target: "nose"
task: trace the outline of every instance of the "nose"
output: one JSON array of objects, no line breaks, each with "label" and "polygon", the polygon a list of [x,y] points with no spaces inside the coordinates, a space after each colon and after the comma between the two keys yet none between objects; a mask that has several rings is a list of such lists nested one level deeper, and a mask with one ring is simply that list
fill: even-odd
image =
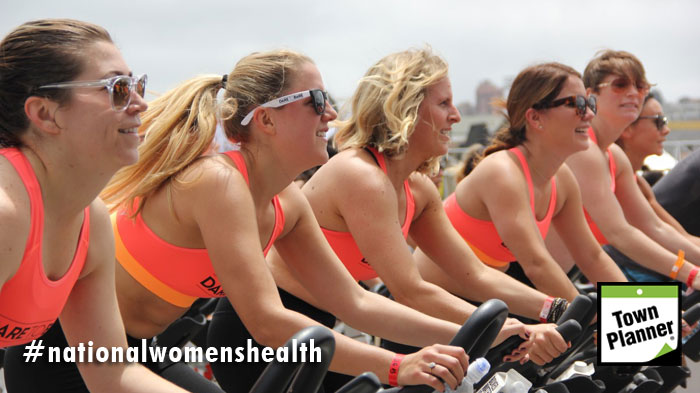
[{"label": "nose", "polygon": [[449,117],[449,120],[453,123],[458,123],[460,120],[461,122],[461,116],[458,109],[453,105],[451,105]]},{"label": "nose", "polygon": [[595,116],[596,115],[591,108],[587,105],[586,106],[586,107],[584,115],[581,120],[588,121],[592,120]]},{"label": "nose", "polygon": [[671,131],[669,126],[667,125],[669,124],[665,124],[661,130],[661,135],[664,136],[668,135],[670,132]]},{"label": "nose", "polygon": [[337,113],[333,107],[330,103],[330,102],[326,101],[326,106],[324,112],[322,116],[323,117],[325,122],[334,121],[337,117]]},{"label": "nose", "polygon": [[131,114],[141,113],[147,110],[148,106],[147,101],[146,103],[145,98],[140,95],[134,90],[130,91],[131,97],[130,102],[126,110]]}]

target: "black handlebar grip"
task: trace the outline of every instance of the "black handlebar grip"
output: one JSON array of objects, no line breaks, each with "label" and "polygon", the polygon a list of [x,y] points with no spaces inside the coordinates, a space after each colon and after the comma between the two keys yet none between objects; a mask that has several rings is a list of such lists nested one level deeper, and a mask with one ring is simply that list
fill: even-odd
[{"label": "black handlebar grip", "polygon": [[589,311],[592,306],[592,301],[588,296],[584,295],[578,295],[569,305],[557,322],[558,325],[568,320],[573,319],[577,320],[581,324],[582,320],[585,318]]},{"label": "black handlebar grip", "polygon": [[692,325],[699,320],[700,320],[700,304],[696,304],[682,314],[682,318],[690,325]]}]

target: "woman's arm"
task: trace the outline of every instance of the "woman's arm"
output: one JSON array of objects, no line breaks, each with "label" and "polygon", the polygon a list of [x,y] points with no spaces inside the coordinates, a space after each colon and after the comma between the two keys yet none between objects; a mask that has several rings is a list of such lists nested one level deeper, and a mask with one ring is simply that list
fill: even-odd
[{"label": "woman's arm", "polygon": [[[561,297],[571,301],[579,294],[559,265],[548,252],[536,224],[530,203],[527,184],[520,168],[511,160],[498,159],[494,157],[488,163],[483,162],[484,167],[470,179],[469,188],[463,186],[457,188],[457,200],[461,205],[463,198],[475,198],[485,206],[489,218],[494,224],[501,239],[515,257],[527,276],[538,290],[552,296]],[[555,214],[561,203],[558,199]]]},{"label": "woman's arm", "polygon": [[[301,329],[319,323],[299,313],[286,309],[281,302],[277,288],[262,253],[262,245],[254,212],[255,207],[245,182],[240,173],[229,170],[206,170],[198,179],[187,205],[192,206],[194,218],[197,222],[217,275],[229,300],[244,324],[259,344],[274,347],[282,345],[288,338]],[[382,349],[364,344],[335,332],[336,350],[331,363],[331,370],[357,376],[364,371],[372,371],[386,383],[393,353]],[[405,358],[406,364],[399,369],[398,381],[404,384],[425,383],[435,387],[440,386],[435,377],[421,371],[429,361],[433,361],[442,365],[441,376],[455,384],[466,368],[466,354],[453,347],[430,347]],[[298,225],[283,203],[285,211],[285,229]],[[445,342],[456,332],[456,328],[446,326],[443,333]],[[315,255],[301,255],[302,262],[308,263]],[[322,286],[327,286],[327,281],[322,281]],[[307,241],[298,237],[295,241]],[[297,187],[292,184],[287,190]]]},{"label": "woman's arm", "polygon": [[[121,347],[125,352],[127,346],[123,323],[118,309],[114,279],[114,242],[108,214],[104,204],[97,199],[91,206],[90,227],[90,242],[86,263],[80,278],[72,290],[60,317],[62,327],[69,345],[74,346],[92,341],[95,348],[104,346],[112,354],[112,347]],[[184,392],[186,391],[157,376],[139,364],[86,362],[77,364],[87,387],[94,392]]]},{"label": "woman's arm", "polygon": [[[616,195],[628,221],[662,246],[673,253],[682,248],[688,260],[696,264],[700,261],[700,246],[698,246],[698,239],[690,235],[657,203],[649,186],[643,178],[636,179],[631,167],[627,161],[623,160],[619,167],[620,174],[617,184],[619,188],[616,191]],[[621,149],[614,149],[614,153],[617,161],[618,152],[626,158]],[[648,195],[642,190],[645,185]],[[651,201],[647,198],[651,197]]]},{"label": "woman's arm", "polygon": [[565,163],[557,174],[558,197],[563,200],[564,205],[554,218],[552,222],[567,248],[577,264],[586,277],[594,283],[607,281],[616,282],[627,282],[626,278],[614,261],[604,252],[596,240],[586,222],[581,201],[580,191],[577,183],[569,167]]},{"label": "woman's arm", "polygon": [[[575,176],[580,188],[583,204],[594,221],[608,241],[627,256],[644,266],[665,275],[669,275],[677,259],[675,253],[670,252],[628,222],[616,195],[611,190],[607,160],[597,145],[591,144],[587,150],[575,154],[569,157],[566,162]],[[694,265],[686,261],[681,268],[677,277],[679,281],[685,281]],[[700,281],[695,280],[694,288],[700,288]],[[617,163],[621,164],[616,153],[615,158]],[[621,159],[627,160],[622,153]],[[611,149],[615,151],[615,145]]]},{"label": "woman's arm", "polygon": [[700,238],[699,238],[688,233],[678,221],[665,209],[661,205],[657,200],[650,185],[643,176],[636,176],[637,185],[645,198],[649,203],[656,215],[663,221],[670,225],[681,234],[698,245],[700,245]]},{"label": "woman's arm", "polygon": [[440,268],[438,272],[431,270],[431,276],[436,273],[449,279],[446,289],[463,297],[482,302],[491,298],[499,298],[507,303],[511,312],[537,320],[541,309],[547,295],[532,288],[495,269],[488,267],[477,258],[449,221],[444,211],[441,200],[434,186],[425,188],[429,184],[423,184],[418,191],[426,196],[427,202],[421,214],[412,226],[411,232],[419,246],[414,255],[419,266],[427,268],[430,263]]},{"label": "woman's arm", "polygon": [[[313,298],[309,300],[356,328],[371,334],[408,344],[422,346],[437,343],[448,343],[459,329],[460,325],[431,317],[386,298],[362,289],[355,281],[337,257],[324,237],[303,194],[299,190],[288,188],[283,192],[285,213],[294,211],[296,222],[292,230],[276,242],[275,248],[279,256],[270,253],[269,259],[280,258],[289,266],[292,273]],[[466,316],[460,323],[465,322]]]}]

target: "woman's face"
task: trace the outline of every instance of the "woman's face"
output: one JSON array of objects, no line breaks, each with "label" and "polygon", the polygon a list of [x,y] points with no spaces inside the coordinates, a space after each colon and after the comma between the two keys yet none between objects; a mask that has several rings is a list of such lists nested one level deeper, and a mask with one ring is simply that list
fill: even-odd
[{"label": "woman's face", "polygon": [[[320,115],[316,112],[312,97],[307,97],[270,111],[274,120],[280,142],[289,150],[294,152],[296,156],[304,158],[304,170],[325,163],[328,159],[326,134],[329,130],[328,123],[336,119],[338,115],[329,102],[326,102],[324,113]],[[307,62],[302,64],[294,74],[289,88],[284,91],[281,96],[315,89],[326,90],[320,73],[315,65]]]},{"label": "woman's face", "polygon": [[[125,110],[118,112],[113,110],[108,89],[95,87],[72,87],[69,102],[58,108],[55,117],[57,125],[62,128],[72,147],[76,147],[75,157],[93,163],[102,163],[107,166],[101,168],[117,169],[123,166],[135,163],[138,158],[137,150],[139,139],[136,130],[140,124],[140,113],[148,108],[143,98],[134,91],[131,92],[131,102]],[[85,63],[83,72],[75,78],[75,81],[97,81],[117,75],[129,75],[131,72],[118,49],[110,42],[96,42],[85,49],[83,59]]]},{"label": "woman's face", "polygon": [[663,109],[660,103],[656,99],[650,98],[644,105],[639,119],[630,125],[623,135],[625,150],[633,150],[647,156],[653,154],[659,155],[663,154],[663,143],[671,129],[665,123],[660,130],[658,129],[655,116],[664,117]]},{"label": "woman's face", "polygon": [[[592,110],[587,106],[583,118],[579,115],[575,106],[561,105],[540,111],[541,116],[540,123],[535,125],[538,129],[533,131],[544,131],[542,134],[551,140],[552,144],[558,147],[561,151],[572,152],[580,151],[586,149],[588,145],[588,130],[590,123],[594,116]],[[566,81],[561,91],[553,101],[564,98],[574,96],[582,96],[586,97],[586,91],[580,78],[573,76],[569,76]]]},{"label": "woman's face", "polygon": [[598,97],[598,116],[617,128],[619,125],[619,132],[621,132],[638,117],[642,107],[644,97],[648,91],[647,89],[641,89],[637,88],[637,84],[642,84],[635,81],[631,81],[629,77],[615,74],[608,74],[598,85],[597,93],[593,93]]},{"label": "woman's face", "polygon": [[436,83],[428,87],[423,100],[418,109],[418,120],[414,131],[409,140],[409,146],[416,146],[421,149],[429,149],[429,157],[441,156],[447,153],[451,139],[450,138],[451,126],[461,120],[459,112],[452,102],[452,93],[451,84],[449,78],[445,77]]}]

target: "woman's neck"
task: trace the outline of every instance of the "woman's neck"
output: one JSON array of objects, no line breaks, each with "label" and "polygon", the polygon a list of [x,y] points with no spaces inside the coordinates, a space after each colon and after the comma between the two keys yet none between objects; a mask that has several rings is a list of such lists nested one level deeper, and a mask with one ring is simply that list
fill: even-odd
[{"label": "woman's neck", "polygon": [[534,185],[545,185],[549,183],[564,162],[567,157],[559,156],[558,150],[541,144],[533,143],[529,141],[524,141],[519,147],[523,153],[529,167]]},{"label": "woman's neck", "polygon": [[93,165],[83,165],[55,151],[44,151],[24,146],[21,151],[28,159],[40,184],[45,213],[56,220],[71,220],[94,201],[116,171],[100,170]]}]

